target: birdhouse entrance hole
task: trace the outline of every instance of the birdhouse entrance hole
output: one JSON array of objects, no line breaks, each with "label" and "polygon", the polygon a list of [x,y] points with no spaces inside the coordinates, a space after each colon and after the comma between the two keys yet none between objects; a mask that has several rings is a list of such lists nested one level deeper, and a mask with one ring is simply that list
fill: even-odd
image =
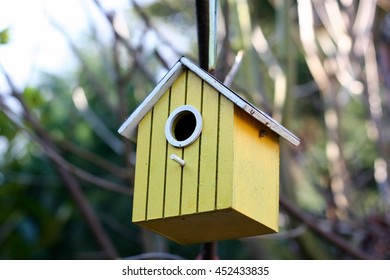
[{"label": "birdhouse entrance hole", "polygon": [[172,145],[176,147],[184,147],[189,145],[196,141],[200,134],[202,129],[202,119],[201,115],[197,109],[192,106],[188,105],[184,105],[177,108],[172,112],[167,120],[165,128],[165,135],[168,142]]},{"label": "birdhouse entrance hole", "polygon": [[195,129],[196,125],[196,119],[194,115],[189,112],[185,112],[181,116],[177,118],[176,124],[174,127],[174,134],[175,138],[179,141],[183,141],[187,139],[191,136]]}]

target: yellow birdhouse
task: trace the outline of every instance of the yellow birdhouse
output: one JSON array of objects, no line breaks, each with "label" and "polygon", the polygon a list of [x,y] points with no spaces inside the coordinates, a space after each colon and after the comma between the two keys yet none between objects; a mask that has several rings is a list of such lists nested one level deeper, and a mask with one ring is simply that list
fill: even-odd
[{"label": "yellow birdhouse", "polygon": [[300,140],[270,117],[243,99],[183,56],[172,68],[140,105],[120,127],[119,133],[137,143],[137,151],[132,218],[133,222],[179,243],[186,244],[238,238],[277,232],[278,228],[279,184],[279,136],[283,137],[295,146],[299,145]]}]

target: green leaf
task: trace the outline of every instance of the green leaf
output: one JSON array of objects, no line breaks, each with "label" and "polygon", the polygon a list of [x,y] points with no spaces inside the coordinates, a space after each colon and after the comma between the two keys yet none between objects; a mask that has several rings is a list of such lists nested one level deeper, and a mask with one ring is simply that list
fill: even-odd
[{"label": "green leaf", "polygon": [[26,103],[29,107],[34,108],[41,106],[45,103],[45,101],[39,89],[32,87],[26,87],[23,93],[23,97]]},{"label": "green leaf", "polygon": [[0,109],[0,135],[3,136],[7,137],[8,141],[9,140],[13,139],[16,135],[18,131],[17,130],[12,124],[6,115]]},{"label": "green leaf", "polygon": [[5,29],[1,31],[0,32],[0,44],[4,44],[8,43],[10,38],[9,34],[9,30],[11,29],[8,28],[6,29]]}]

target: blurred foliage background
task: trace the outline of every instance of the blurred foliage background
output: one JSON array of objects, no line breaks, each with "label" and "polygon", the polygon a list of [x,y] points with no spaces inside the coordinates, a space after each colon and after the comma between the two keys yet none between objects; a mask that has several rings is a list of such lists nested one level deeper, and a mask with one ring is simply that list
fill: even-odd
[{"label": "blurred foliage background", "polygon": [[[218,256],[223,259],[390,259],[390,190],[388,174],[390,159],[390,3],[386,0],[296,0],[219,0],[217,77],[223,82],[228,74],[232,89],[269,114],[302,139],[302,143],[297,149],[282,141],[281,165],[280,230],[279,234],[218,242]],[[135,157],[135,146],[117,134],[117,129],[182,54],[197,62],[197,39],[195,1],[152,1],[128,0],[118,8],[111,8],[106,1],[83,0],[87,32],[75,38],[57,18],[45,12],[45,19],[64,40],[77,62],[74,67],[59,74],[33,67],[35,79],[20,87],[16,83],[17,75],[11,75],[0,56],[1,93],[0,97],[0,259],[37,259],[178,258],[195,259],[199,254],[201,245],[181,246],[137,227],[131,223],[132,193]],[[0,30],[0,49],[12,46],[13,31],[11,27]]]}]

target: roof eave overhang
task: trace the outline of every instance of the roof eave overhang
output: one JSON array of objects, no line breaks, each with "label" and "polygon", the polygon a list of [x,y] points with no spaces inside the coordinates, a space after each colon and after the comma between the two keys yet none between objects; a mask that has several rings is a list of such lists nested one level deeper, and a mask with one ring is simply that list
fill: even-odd
[{"label": "roof eave overhang", "polygon": [[126,120],[121,126],[118,131],[122,135],[127,138],[135,142],[136,142],[138,124],[142,119],[154,106],[163,95],[171,86],[178,77],[184,70],[184,66],[179,60],[159,82],[155,88],[152,91],[144,100],[133,112]]}]

